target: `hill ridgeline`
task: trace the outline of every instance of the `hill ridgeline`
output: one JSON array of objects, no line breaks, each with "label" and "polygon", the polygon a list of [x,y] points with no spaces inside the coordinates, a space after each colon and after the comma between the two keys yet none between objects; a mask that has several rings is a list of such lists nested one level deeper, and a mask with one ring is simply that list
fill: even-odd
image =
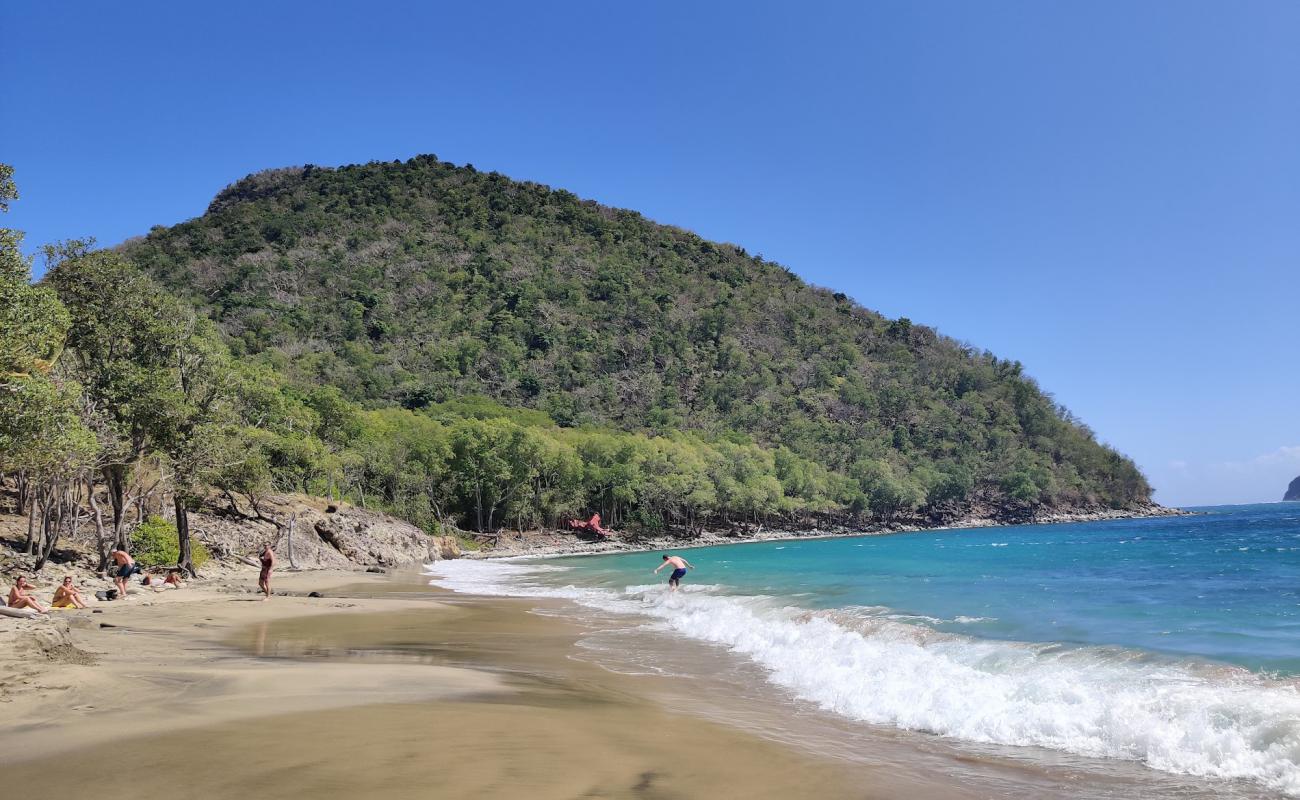
[{"label": "hill ridgeline", "polygon": [[[501,406],[522,424],[550,430],[557,442],[575,430],[635,435],[638,442],[703,442],[721,456],[747,447],[778,482],[764,488],[792,501],[779,507],[868,519],[909,517],[936,522],[979,513],[1010,519],[1021,513],[1149,508],[1151,488],[1134,463],[1104,444],[1038,387],[1019,365],[938,334],[932,327],[879,315],[837,292],[810,286],[786,268],[745,251],[551,188],[422,156],[403,162],[271,170],[249,176],[220,192],[203,216],[128,242],[119,249],[139,267],[217,322],[235,358],[268,364],[297,387],[332,386],[364,408],[444,414],[456,405]],[[618,500],[589,503],[610,511],[651,505],[633,487]],[[731,469],[744,492],[745,467]]]}]

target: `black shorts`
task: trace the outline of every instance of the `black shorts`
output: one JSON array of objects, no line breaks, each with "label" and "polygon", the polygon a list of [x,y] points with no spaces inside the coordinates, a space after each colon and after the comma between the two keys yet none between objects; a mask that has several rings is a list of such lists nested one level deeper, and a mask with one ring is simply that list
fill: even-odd
[{"label": "black shorts", "polygon": [[142,572],[144,571],[135,564],[129,564],[123,565],[118,569],[117,576],[124,579],[129,578],[136,572]]}]

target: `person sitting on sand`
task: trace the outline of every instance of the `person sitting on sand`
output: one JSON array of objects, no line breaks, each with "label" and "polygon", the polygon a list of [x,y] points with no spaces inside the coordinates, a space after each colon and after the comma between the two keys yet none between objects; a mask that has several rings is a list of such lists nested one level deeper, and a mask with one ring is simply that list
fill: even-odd
[{"label": "person sitting on sand", "polygon": [[673,555],[663,554],[663,563],[652,572],[656,574],[665,567],[670,565],[674,568],[669,578],[668,582],[671,588],[671,592],[675,592],[679,587],[681,578],[685,576],[688,568],[693,570],[694,566],[681,557]]},{"label": "person sitting on sand", "polygon": [[123,600],[126,596],[128,579],[134,574],[142,571],[131,556],[124,550],[115,550],[110,552],[110,557],[116,565],[116,569],[112,572],[114,583],[118,589],[118,598]]},{"label": "person sitting on sand", "polygon": [[275,564],[275,553],[268,542],[263,547],[259,555],[261,566],[259,577],[259,589],[264,592],[264,600],[269,598],[271,594],[270,576]]},{"label": "person sitting on sand", "polygon": [[60,584],[55,590],[52,602],[52,606],[56,608],[74,608],[83,609],[87,607],[79,589],[73,583],[72,576],[65,576]]},{"label": "person sitting on sand", "polygon": [[31,594],[32,587],[23,576],[19,576],[9,594],[7,605],[11,608],[25,608],[37,611],[39,613],[48,613],[48,609],[41,605]]}]

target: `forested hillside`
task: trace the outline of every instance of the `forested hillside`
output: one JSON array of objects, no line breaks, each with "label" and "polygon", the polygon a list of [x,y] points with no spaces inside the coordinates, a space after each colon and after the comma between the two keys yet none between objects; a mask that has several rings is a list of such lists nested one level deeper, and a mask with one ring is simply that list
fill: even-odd
[{"label": "forested hillside", "polygon": [[[734,245],[721,244],[559,191],[423,156],[404,162],[272,170],[248,177],[220,192],[204,216],[126,243],[118,252],[217,322],[236,362],[277,375],[321,415],[322,387],[338,387],[338,404],[358,404],[418,440],[453,443],[443,435],[411,428],[478,418],[533,432],[574,459],[573,470],[611,470],[540,511],[555,475],[511,492],[512,517],[528,504],[530,520],[595,507],[657,525],[739,512],[751,518],[800,510],[868,518],[911,514],[952,516],[976,500],[1004,507],[1129,507],[1149,501],[1150,488],[1132,462],[1103,445],[1023,374],[1021,366],[960,344],[908,319],[889,320]],[[318,430],[323,444],[346,451],[357,432],[326,425]],[[723,464],[744,489],[728,497],[712,459]],[[644,475],[682,470],[677,484],[649,486]],[[462,514],[460,522],[481,527],[489,521]],[[360,477],[348,491],[365,491]]]}]

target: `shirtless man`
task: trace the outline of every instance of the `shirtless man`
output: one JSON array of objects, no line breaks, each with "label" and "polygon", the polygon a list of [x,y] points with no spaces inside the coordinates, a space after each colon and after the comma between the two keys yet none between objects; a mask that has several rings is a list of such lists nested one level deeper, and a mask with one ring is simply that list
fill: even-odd
[{"label": "shirtless man", "polygon": [[269,544],[264,544],[259,556],[261,564],[261,568],[259,576],[259,588],[264,592],[264,596],[263,600],[269,599],[271,593],[270,580],[270,576],[275,564],[275,556],[274,552]]},{"label": "shirtless man", "polygon": [[112,550],[109,555],[116,566],[112,573],[114,582],[118,589],[118,599],[126,599],[128,579],[136,572],[140,571],[130,554],[123,550]]},{"label": "shirtless man", "polygon": [[23,576],[19,576],[16,581],[8,596],[8,606],[12,608],[26,608],[34,610],[40,613],[48,613],[48,609],[42,606],[31,594],[31,587]]},{"label": "shirtless man", "polygon": [[668,582],[671,588],[671,592],[675,592],[679,587],[681,578],[685,576],[687,569],[694,569],[693,565],[683,558],[678,556],[665,554],[663,557],[663,563],[652,572],[656,574],[663,568],[671,565],[673,569]]},{"label": "shirtless man", "polygon": [[55,590],[52,603],[52,607],[61,608],[72,607],[83,609],[87,607],[79,589],[73,583],[72,576],[65,576],[62,582]]}]

